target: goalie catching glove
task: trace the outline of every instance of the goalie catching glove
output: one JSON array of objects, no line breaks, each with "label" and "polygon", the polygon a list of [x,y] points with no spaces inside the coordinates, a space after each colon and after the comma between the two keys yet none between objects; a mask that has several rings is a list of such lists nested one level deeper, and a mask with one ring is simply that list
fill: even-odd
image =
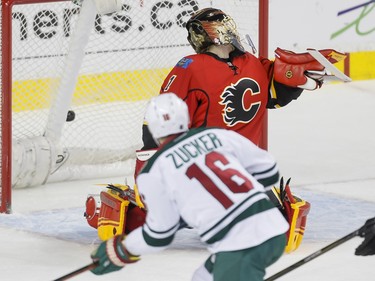
[{"label": "goalie catching glove", "polygon": [[289,186],[290,178],[284,187],[284,182],[282,177],[281,179],[279,188],[273,187],[271,191],[273,192],[268,194],[271,200],[281,212],[290,225],[289,229],[287,233],[287,244],[285,250],[286,254],[295,251],[299,247],[301,243],[303,238],[308,214],[310,210],[310,203],[292,194]]},{"label": "goalie catching glove", "polygon": [[97,266],[90,271],[97,275],[101,275],[115,271],[117,271],[124,267],[126,264],[133,263],[137,262],[141,258],[139,256],[133,255],[127,251],[125,247],[122,242],[124,239],[124,235],[117,235],[101,243],[97,249],[90,255],[93,261]]},{"label": "goalie catching glove", "polygon": [[[274,74],[274,80],[282,84],[295,88],[297,87],[308,90],[314,90],[321,87],[323,83],[323,78],[328,74],[324,66],[322,65],[312,56],[308,52],[304,53],[297,53],[279,48],[275,49]],[[346,55],[331,49],[318,50],[330,63],[334,64],[346,58]]]}]

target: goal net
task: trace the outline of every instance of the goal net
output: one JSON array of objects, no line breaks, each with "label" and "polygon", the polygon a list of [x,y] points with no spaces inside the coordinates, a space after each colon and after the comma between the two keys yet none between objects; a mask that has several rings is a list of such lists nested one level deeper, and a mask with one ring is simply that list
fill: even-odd
[{"label": "goal net", "polygon": [[[225,1],[191,0],[133,0],[123,1],[121,11],[107,15],[98,15],[92,0],[76,1],[34,0],[4,0],[1,9],[1,102],[1,169],[0,212],[9,212],[11,208],[11,189],[42,185],[47,182],[132,175],[135,161],[135,150],[142,148],[142,123],[146,103],[153,96],[157,95],[164,78],[172,67],[185,55],[192,54],[193,50],[187,42],[187,32],[184,25],[192,12],[205,7],[220,8],[234,18],[242,35],[249,34],[257,49],[265,48],[266,40],[259,38],[259,21],[266,23],[267,19],[259,17],[260,6],[257,0],[229,0]],[[258,0],[264,5],[267,1]]]}]

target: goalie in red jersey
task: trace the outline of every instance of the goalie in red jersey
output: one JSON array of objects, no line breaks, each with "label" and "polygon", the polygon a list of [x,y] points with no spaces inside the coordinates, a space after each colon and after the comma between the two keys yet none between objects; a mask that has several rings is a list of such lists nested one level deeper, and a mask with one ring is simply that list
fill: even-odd
[{"label": "goalie in red jersey", "polygon": [[[186,24],[188,35],[187,39],[197,54],[183,57],[170,72],[162,85],[160,93],[169,92],[174,92],[188,104],[189,112],[192,122],[191,127],[205,127],[214,126],[233,130],[249,139],[256,144],[260,145],[264,117],[267,109],[283,107],[300,96],[304,89],[313,90],[321,87],[323,77],[326,73],[323,66],[307,53],[298,54],[280,49],[275,50],[276,58],[274,62],[266,58],[258,58],[246,51],[242,45],[233,19],[222,11],[214,8],[206,8],[195,13]],[[345,58],[345,55],[332,50],[322,50],[323,55],[333,63]],[[144,141],[146,149],[156,147],[151,137],[146,135]]]},{"label": "goalie in red jersey", "polygon": [[[274,61],[264,58],[259,58],[246,51],[242,45],[233,19],[221,10],[212,8],[205,8],[194,13],[186,24],[188,35],[187,39],[196,53],[182,58],[170,72],[161,87],[160,94],[172,92],[185,101],[188,107],[192,127],[219,127],[235,131],[247,138],[260,147],[266,110],[282,107],[297,99],[304,90],[314,90],[322,86],[323,78],[327,73],[324,66],[317,61],[308,53],[298,54],[278,48],[275,52],[276,56]],[[307,202],[297,197],[280,195],[285,193],[282,187],[269,194],[271,198],[288,219],[290,224],[290,229],[287,248],[288,252],[295,250],[299,245],[303,236],[306,219],[310,206]],[[154,142],[145,124],[143,128],[143,138],[144,146],[142,150],[142,155],[152,152],[157,146]],[[330,49],[320,51],[329,62],[334,63],[345,58],[345,55]],[[136,175],[144,162],[137,159]],[[129,212],[127,217],[129,224],[134,221]]]},{"label": "goalie in red jersey", "polygon": [[[258,146],[262,146],[262,132],[266,110],[282,107],[297,99],[304,90],[314,90],[322,86],[323,78],[327,73],[324,67],[308,53],[298,54],[278,48],[275,52],[276,57],[274,61],[262,57],[258,58],[245,50],[241,43],[235,23],[231,17],[219,9],[207,8],[196,12],[186,24],[188,35],[187,39],[197,54],[183,57],[170,72],[162,85],[160,93],[171,92],[176,94],[187,103],[192,127],[218,127],[233,130],[249,139]],[[286,251],[290,252],[298,248],[303,236],[306,220],[310,207],[310,203],[288,193],[289,196],[279,196],[289,189],[289,185],[284,187],[281,182],[280,190],[275,188],[269,195],[274,202],[288,219],[290,226]],[[345,58],[344,54],[328,49],[320,51],[332,64]],[[145,124],[144,131],[144,138],[145,150],[155,147]]]}]

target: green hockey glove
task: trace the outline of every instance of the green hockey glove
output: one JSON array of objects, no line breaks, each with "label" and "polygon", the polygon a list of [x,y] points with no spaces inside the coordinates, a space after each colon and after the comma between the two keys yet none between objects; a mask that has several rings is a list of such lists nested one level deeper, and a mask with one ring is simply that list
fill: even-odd
[{"label": "green hockey glove", "polygon": [[90,271],[96,275],[100,275],[120,270],[122,268],[127,264],[137,262],[141,257],[133,255],[127,251],[122,242],[125,236],[121,235],[117,235],[101,243],[97,249],[90,255],[94,263],[97,263],[97,266]]}]

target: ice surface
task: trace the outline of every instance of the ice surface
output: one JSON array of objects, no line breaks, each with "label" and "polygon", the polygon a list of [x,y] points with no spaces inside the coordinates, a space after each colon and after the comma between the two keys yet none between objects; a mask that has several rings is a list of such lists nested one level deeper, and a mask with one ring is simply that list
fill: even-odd
[{"label": "ice surface", "polygon": [[[293,253],[283,255],[280,260],[267,270],[267,276],[272,275],[362,226],[367,219],[375,216],[375,134],[374,130],[375,110],[375,80],[323,85],[322,89],[313,92],[305,91],[298,101],[294,102],[285,108],[269,111],[269,149],[278,161],[282,175],[287,178],[292,177],[291,185],[293,192],[311,203],[311,208],[304,239],[300,248]],[[123,178],[112,178],[74,182],[55,183],[35,188],[14,190],[13,197],[13,213],[9,215],[0,215],[0,280],[9,281],[52,280],[92,262],[89,256],[99,242],[95,230],[88,226],[83,216],[86,194],[99,192],[102,187],[95,185],[99,183],[123,183]],[[158,254],[143,256],[140,262],[128,266],[121,271],[102,276],[95,276],[88,271],[70,280],[98,280],[185,281],[189,280],[194,269],[204,261],[208,254],[197,238],[194,230],[184,230],[179,233],[170,249]],[[277,280],[366,281],[375,280],[375,256],[359,257],[354,255],[355,248],[362,242],[362,238],[356,237],[285,275]]]}]

